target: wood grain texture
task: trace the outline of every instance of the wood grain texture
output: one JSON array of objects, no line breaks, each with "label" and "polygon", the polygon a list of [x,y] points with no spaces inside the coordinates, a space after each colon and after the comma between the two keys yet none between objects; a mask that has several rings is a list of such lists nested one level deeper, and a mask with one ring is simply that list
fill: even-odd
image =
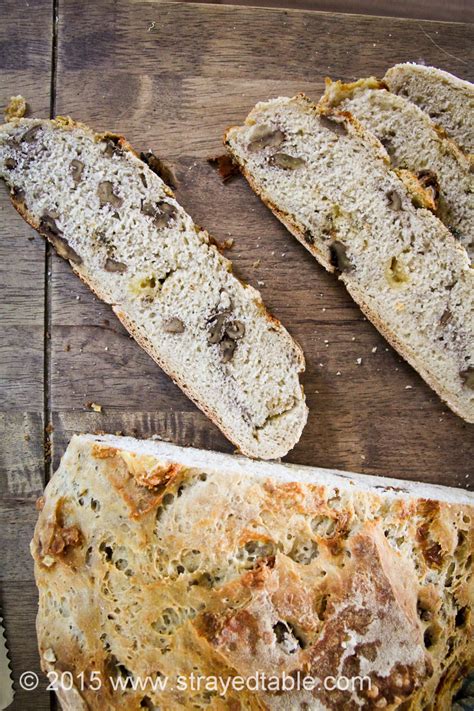
[{"label": "wood grain texture", "polygon": [[[35,619],[37,604],[29,547],[36,518],[34,503],[44,486],[44,458],[43,447],[44,429],[45,245],[11,207],[6,188],[2,185],[0,191],[0,321],[3,326],[0,346],[0,547],[2,552],[0,570],[0,603],[5,622],[16,690],[15,700],[10,709],[21,711],[50,709],[49,696],[44,690],[44,679],[37,691],[25,692],[18,688],[18,678],[23,671],[32,670],[39,673],[39,662],[35,641]],[[48,116],[50,109],[52,14],[52,0],[3,0],[1,9],[0,38],[0,104],[2,113],[11,96],[20,93],[28,100],[30,115]],[[34,22],[24,19],[34,17]]]},{"label": "wood grain texture", "polygon": [[[326,75],[351,79],[368,74],[383,74],[389,65],[406,60],[426,61],[470,79],[473,31],[469,26],[311,13],[247,8],[150,2],[99,2],[85,12],[77,2],[64,1],[59,24],[57,108],[101,129],[115,129],[127,136],[137,149],[151,148],[172,163],[179,180],[177,196],[188,211],[219,240],[232,236],[236,243],[229,253],[238,275],[261,289],[267,304],[301,343],[306,353],[307,367],[304,382],[310,408],[310,418],[302,439],[286,460],[463,486],[468,484],[472,431],[449,411],[413,370],[400,359],[361,314],[337,280],[324,272],[271,215],[240,178],[224,186],[205,158],[220,151],[224,127],[241,121],[257,100],[303,90],[317,99]],[[52,332],[52,401],[55,429],[55,461],[73,429],[85,430],[91,427],[146,436],[160,433],[178,442],[230,451],[232,447],[134,343],[104,305],[100,304],[72,275],[65,264],[55,258],[53,267]],[[88,401],[103,405],[102,414],[88,412]],[[434,36],[442,51],[428,37]]]},{"label": "wood grain texture", "polygon": [[[289,8],[313,11],[322,11],[336,13],[349,13],[379,16],[431,20],[470,23],[474,22],[474,4],[468,0],[452,0],[448,3],[441,0],[399,0],[395,3],[391,0],[291,0],[238,0],[232,4],[254,7],[268,7],[285,9]],[[217,5],[226,5],[225,0],[188,0],[192,2],[204,2]]]},{"label": "wood grain texture", "polygon": [[[227,126],[241,121],[257,100],[302,90],[318,99],[326,75],[350,80],[366,74],[383,74],[388,66],[399,61],[424,61],[473,80],[473,31],[470,26],[215,5],[100,0],[86,5],[72,0],[59,0],[56,113],[69,114],[99,129],[114,129],[124,134],[138,150],[150,148],[172,163],[179,179],[178,198],[193,217],[219,240],[234,237],[235,245],[228,253],[238,275],[260,289],[270,310],[278,316],[303,346],[308,361],[304,381],[311,413],[303,438],[286,460],[469,487],[473,487],[472,429],[452,414],[411,368],[404,363],[363,316],[334,277],[327,274],[272,216],[240,178],[224,186],[205,158],[222,152],[222,133]],[[98,301],[59,258],[53,256],[49,283],[51,327],[48,395],[53,431],[53,458],[55,466],[73,432],[110,431],[144,437],[157,434],[178,443],[226,451],[234,448],[139,348],[105,305]],[[0,195],[0,266],[1,288],[0,313],[9,345],[2,353],[0,374],[5,384],[0,397],[0,434],[3,444],[0,522],[5,564],[0,584],[8,628],[15,630],[12,645],[15,675],[37,662],[33,624],[36,602],[27,547],[36,515],[32,504],[43,483],[44,246],[11,210],[3,190]],[[20,92],[29,97],[35,115],[49,115],[51,5],[45,0],[35,0],[35,23],[19,24],[27,3],[7,0],[6,23],[0,26],[3,99]],[[14,709],[50,708],[47,692],[18,695]],[[102,404],[102,414],[91,411],[90,402]]]}]

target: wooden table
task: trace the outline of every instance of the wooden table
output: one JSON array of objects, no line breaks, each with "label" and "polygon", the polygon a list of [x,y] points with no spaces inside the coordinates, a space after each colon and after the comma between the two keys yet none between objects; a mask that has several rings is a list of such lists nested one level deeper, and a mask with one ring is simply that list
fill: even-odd
[{"label": "wooden table", "polygon": [[[205,159],[220,152],[223,128],[242,119],[257,100],[301,90],[318,99],[326,75],[348,79],[384,72],[389,65],[406,60],[424,61],[473,80],[474,29],[468,25],[230,6],[101,0],[88,4],[67,0],[4,0],[0,32],[1,104],[16,92],[27,96],[33,116],[67,113],[100,129],[114,129],[126,135],[137,149],[151,148],[173,164],[179,180],[177,196],[187,210],[220,241],[232,237],[236,243],[230,253],[239,276],[260,287],[267,304],[301,343],[308,359],[304,383],[311,415],[300,442],[286,460],[472,488],[472,429],[450,412],[409,366],[404,363],[363,316],[334,277],[325,273],[250,191],[243,178],[224,185]],[[158,434],[179,443],[231,452],[232,446],[130,338],[106,306],[99,302],[11,209],[4,188],[0,192],[2,346],[0,412],[2,433],[0,530],[2,558],[0,586],[15,679],[26,669],[38,670],[34,625],[36,597],[28,547],[36,517],[34,504],[73,432],[101,430],[143,436]],[[12,710],[49,709],[52,702],[43,682],[37,692],[18,692]],[[102,413],[92,412],[86,403],[101,403]]]}]

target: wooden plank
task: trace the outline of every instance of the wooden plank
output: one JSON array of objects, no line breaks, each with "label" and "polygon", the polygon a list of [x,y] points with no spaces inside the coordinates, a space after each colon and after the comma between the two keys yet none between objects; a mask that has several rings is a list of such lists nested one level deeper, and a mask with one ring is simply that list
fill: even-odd
[{"label": "wooden plank", "polygon": [[[269,213],[241,179],[224,186],[205,158],[220,151],[223,128],[242,119],[257,99],[303,90],[317,98],[326,74],[351,79],[363,74],[382,73],[388,65],[408,59],[432,63],[471,79],[473,29],[466,26],[258,9],[104,0],[85,6],[72,0],[60,0],[57,112],[70,114],[99,128],[114,128],[124,133],[138,149],[151,147],[173,162],[179,179],[178,199],[217,239],[235,238],[231,256],[238,275],[260,288],[269,307],[304,345],[308,366],[304,381],[312,414],[301,441],[287,460],[472,487],[472,437],[466,425],[449,411],[373,329],[334,278],[324,272]],[[27,669],[38,671],[34,622],[36,603],[28,545],[36,516],[33,504],[43,485],[44,246],[12,211],[3,190],[0,195],[0,310],[4,331],[0,375],[4,384],[0,398],[1,476],[0,541],[4,555],[0,573],[1,601],[6,620],[15,677]],[[58,258],[53,257],[50,288],[52,313],[50,379],[55,465],[73,432],[101,430],[143,436],[158,434],[179,443],[232,452],[232,446],[133,342],[105,305],[101,304]],[[4,2],[0,32],[3,104],[13,92],[26,94],[35,115],[49,115],[51,0],[34,0],[34,22],[24,22],[28,2]],[[50,709],[44,678],[38,692],[19,692],[11,709]],[[103,413],[94,413],[86,406],[90,401],[102,404]]]},{"label": "wooden plank", "polygon": [[[243,179],[224,186],[204,159],[220,151],[223,128],[242,119],[258,99],[302,90],[318,98],[326,74],[347,79],[382,72],[396,61],[415,60],[437,65],[469,79],[468,59],[472,59],[473,29],[465,25],[428,23],[300,12],[152,2],[101,1],[84,12],[79,3],[64,1],[59,26],[58,69],[58,112],[69,113],[99,129],[112,128],[124,133],[138,149],[151,147],[172,162],[179,178],[178,197],[194,218],[220,240],[231,235],[236,241],[231,253],[238,275],[261,288],[268,306],[288,327],[305,348],[308,365],[304,380],[311,413],[307,428],[288,460],[463,486],[469,484],[468,453],[473,440],[464,423],[448,410],[413,370],[400,359],[362,315],[336,280],[322,271],[250,191]],[[52,332],[52,403],[55,427],[56,459],[73,429],[135,432],[142,436],[162,434],[180,443],[211,446],[228,451],[232,447],[125,334],[112,315],[69,272],[67,266],[55,258],[53,267]],[[101,403],[103,414],[87,412],[86,402]]]},{"label": "wooden plank", "polygon": [[8,581],[2,583],[2,607],[9,610],[5,624],[8,640],[10,657],[13,661],[13,669],[18,660],[21,660],[21,671],[32,671],[38,675],[39,685],[35,690],[28,691],[22,691],[17,684],[14,701],[7,711],[48,711],[56,706],[51,706],[50,693],[46,689],[48,681],[39,668],[35,629],[35,622],[37,607],[37,591],[34,583],[32,579],[20,583]]},{"label": "wooden plank", "polygon": [[[395,3],[390,0],[341,0],[294,0],[290,3],[286,0],[236,0],[232,4],[251,7],[288,8],[312,11],[322,11],[336,13],[349,13],[379,16],[431,20],[470,23],[474,22],[474,5],[468,0],[452,0],[448,3],[438,0],[399,0]],[[215,5],[226,5],[225,0],[187,0],[191,2],[204,2]]]},{"label": "wooden plank", "polygon": [[[44,486],[44,463],[43,448],[45,280],[45,244],[12,209],[6,190],[3,186],[0,192],[0,319],[2,325],[2,340],[0,348],[0,441],[0,546],[3,552],[0,573],[1,608],[5,621],[16,689],[15,702],[8,708],[20,710],[50,709],[49,696],[44,691],[44,679],[39,690],[25,692],[18,688],[18,678],[23,671],[30,670],[40,673],[34,626],[37,604],[29,546],[36,516],[34,502]],[[31,115],[48,116],[50,109],[52,14],[52,0],[35,0],[34,5],[26,0],[5,0],[2,4],[2,21],[0,25],[0,62],[1,80],[0,103],[3,110],[11,96],[20,93],[27,99]]]}]

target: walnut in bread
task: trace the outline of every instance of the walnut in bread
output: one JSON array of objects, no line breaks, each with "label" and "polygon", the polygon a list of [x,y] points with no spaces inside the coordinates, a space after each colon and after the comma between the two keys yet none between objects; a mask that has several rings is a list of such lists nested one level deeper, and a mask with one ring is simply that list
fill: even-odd
[{"label": "walnut in bread", "polygon": [[434,124],[429,115],[409,100],[388,90],[385,83],[372,77],[347,84],[340,81],[326,80],[326,90],[321,103],[341,111],[348,111],[379,139],[389,155],[393,168],[412,171],[423,187],[431,193],[432,209],[467,250],[470,260],[474,262],[474,176],[469,158]]},{"label": "walnut in bread", "polygon": [[[148,164],[139,159],[124,139],[111,134],[97,134],[69,119],[50,120],[14,120],[0,128],[0,175],[11,189],[12,202],[23,217],[52,243],[59,255],[68,260],[76,273],[111,307],[137,341],[245,455],[278,459],[297,443],[308,416],[299,374],[305,369],[302,351],[278,320],[269,315],[258,292],[233,276],[231,262],[218,252],[206,232],[197,227],[175,198],[171,190]],[[222,319],[222,332],[215,341],[210,336],[215,320]]]},{"label": "walnut in bread", "polygon": [[[436,216],[420,206],[419,195],[411,193],[406,176],[397,174],[380,142],[349,113],[316,105],[301,94],[293,98],[284,97],[258,104],[251,112],[243,125],[229,129],[224,137],[227,147],[254,190],[301,243],[330,271],[336,271],[351,295],[372,322],[399,352],[454,411],[469,422],[474,422],[474,391],[462,374],[474,366],[474,273],[466,251]],[[303,160],[294,170],[283,170],[270,159],[277,150]],[[278,131],[282,137],[277,147],[270,145],[254,150],[255,139],[263,130],[266,134]],[[444,320],[447,308],[453,319]]]}]

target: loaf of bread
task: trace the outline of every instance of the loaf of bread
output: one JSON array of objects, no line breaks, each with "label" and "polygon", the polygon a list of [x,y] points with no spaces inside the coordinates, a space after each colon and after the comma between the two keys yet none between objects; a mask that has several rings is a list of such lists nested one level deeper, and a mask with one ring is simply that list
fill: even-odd
[{"label": "loaf of bread", "polygon": [[[298,440],[307,418],[307,409],[298,374],[305,369],[302,351],[279,322],[268,314],[258,292],[233,276],[231,262],[223,257],[211,243],[208,235],[194,224],[162,179],[136,155],[124,139],[111,134],[95,134],[86,126],[61,118],[54,121],[16,120],[0,127],[0,176],[9,184],[13,204],[24,218],[53,244],[60,255],[69,261],[75,272],[109,305],[137,341],[245,455],[263,458],[277,458],[286,454]],[[154,156],[151,165],[160,163]]]},{"label": "loaf of bread", "polygon": [[321,104],[352,113],[359,121],[379,139],[389,155],[393,167],[413,171],[422,183],[432,191],[435,213],[466,248],[471,262],[474,260],[474,176],[469,159],[445,133],[439,130],[426,113],[410,101],[387,90],[385,83],[372,77],[347,84],[339,81],[326,80],[326,91]]},{"label": "loaf of bread", "polygon": [[409,99],[430,115],[433,121],[444,129],[448,135],[456,141],[463,151],[469,154],[474,154],[474,85],[447,72],[436,68],[412,63],[405,63],[396,65],[388,70],[383,80],[391,91]]},{"label": "loaf of bread", "polygon": [[392,169],[388,155],[378,140],[350,114],[314,104],[301,94],[291,99],[284,97],[256,105],[243,125],[228,130],[224,139],[229,151],[255,191],[305,247],[330,271],[338,271],[345,286],[370,320],[455,412],[470,422],[474,422],[474,276],[466,251],[443,224],[428,210],[417,207],[417,200],[397,173]]},{"label": "loaf of bread", "polygon": [[474,664],[473,582],[474,496],[461,490],[314,468],[261,462],[157,442],[107,436],[75,436],[38,504],[40,511],[32,545],[39,596],[37,629],[42,667],[53,681],[69,675],[58,694],[64,711],[162,709],[168,711],[191,709],[305,711],[390,709],[448,711],[452,695]]}]

